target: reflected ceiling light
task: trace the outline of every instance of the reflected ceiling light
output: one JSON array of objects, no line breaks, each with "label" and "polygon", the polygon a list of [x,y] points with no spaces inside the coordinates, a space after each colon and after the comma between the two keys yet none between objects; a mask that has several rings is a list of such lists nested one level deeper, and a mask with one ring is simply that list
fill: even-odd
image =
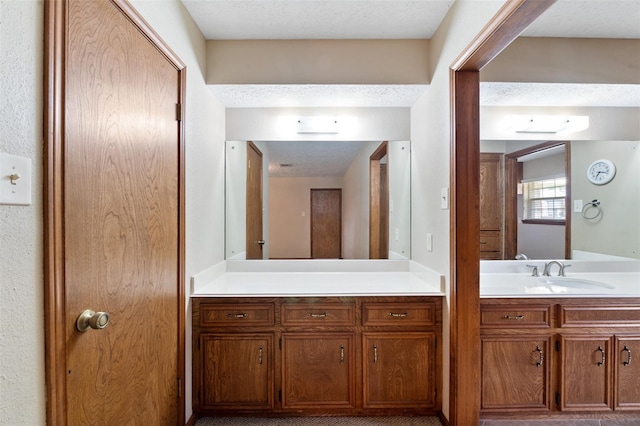
[{"label": "reflected ceiling light", "polygon": [[297,121],[297,134],[334,134],[338,133],[338,119],[331,117],[326,117],[317,116],[313,117],[300,117]]},{"label": "reflected ceiling light", "polygon": [[506,119],[507,128],[518,133],[547,133],[576,132],[589,129],[589,116],[572,116],[550,115],[508,115]]}]

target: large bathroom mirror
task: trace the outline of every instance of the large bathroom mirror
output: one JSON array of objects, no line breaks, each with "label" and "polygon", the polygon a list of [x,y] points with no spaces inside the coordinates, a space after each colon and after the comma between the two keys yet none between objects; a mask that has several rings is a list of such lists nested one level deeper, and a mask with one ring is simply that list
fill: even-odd
[{"label": "large bathroom mirror", "polygon": [[226,227],[225,252],[227,260],[264,259],[410,259],[410,239],[411,149],[409,141],[226,141]]},{"label": "large bathroom mirror", "polygon": [[[564,258],[609,260],[640,259],[640,87],[640,79],[637,38],[578,39],[567,37],[537,37],[535,24],[481,71],[481,151],[502,157],[500,180],[505,195],[494,206],[494,211],[502,212],[503,221],[496,231],[500,233],[500,253],[483,259],[514,259],[515,255],[523,255],[532,259]],[[518,158],[520,182],[549,181],[564,175],[566,190],[566,204],[562,208],[567,223],[546,221],[526,223],[526,207],[522,199],[526,191],[521,184],[510,192],[505,184],[511,178],[506,163],[510,153],[521,152],[548,144],[557,145],[565,140],[567,149],[551,151],[539,157],[523,155]],[[587,177],[591,166],[598,160],[606,160],[615,167],[610,181],[593,182]],[[508,241],[508,207],[516,196],[518,200],[516,241]],[[534,127],[544,119],[562,117],[561,123],[548,123],[542,128]],[[580,128],[571,129],[569,125],[581,121]],[[555,5],[547,12],[552,16]],[[510,242],[516,249],[508,250]]]}]

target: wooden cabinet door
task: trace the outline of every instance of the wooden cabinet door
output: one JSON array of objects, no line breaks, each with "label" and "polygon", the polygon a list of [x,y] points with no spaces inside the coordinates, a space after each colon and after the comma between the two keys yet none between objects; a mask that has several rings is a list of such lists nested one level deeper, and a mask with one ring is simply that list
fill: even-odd
[{"label": "wooden cabinet door", "polygon": [[615,357],[614,364],[615,386],[614,390],[616,410],[640,410],[640,355],[640,339],[640,335],[632,336],[616,336],[615,341]]},{"label": "wooden cabinet door", "polygon": [[354,333],[304,333],[282,333],[282,409],[319,408],[355,408]]},{"label": "wooden cabinet door", "polygon": [[488,411],[519,411],[523,409],[535,411],[551,411],[550,384],[550,356],[551,338],[543,336],[525,336],[483,336],[481,343],[482,375],[481,409]]},{"label": "wooden cabinet door", "polygon": [[435,334],[418,332],[412,333],[389,333],[363,333],[363,375],[364,397],[363,404],[364,408],[391,408],[416,407],[426,408],[435,406],[435,370],[436,366],[435,351]]},{"label": "wooden cabinet door", "polygon": [[561,343],[560,356],[560,409],[564,411],[573,411],[612,410],[611,371],[610,363],[614,362],[612,358],[612,336],[592,335],[562,335],[560,339]]},{"label": "wooden cabinet door", "polygon": [[240,334],[202,334],[201,339],[202,368],[201,381],[201,408],[226,409],[272,409],[274,400],[273,395],[274,346],[272,334]]}]

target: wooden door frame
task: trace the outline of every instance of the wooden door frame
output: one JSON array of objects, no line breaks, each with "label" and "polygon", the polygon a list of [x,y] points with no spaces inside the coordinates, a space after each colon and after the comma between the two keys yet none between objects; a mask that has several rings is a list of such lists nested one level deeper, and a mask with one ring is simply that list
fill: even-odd
[{"label": "wooden door frame", "polygon": [[564,165],[567,182],[565,200],[566,217],[565,222],[565,259],[571,259],[571,210],[570,206],[571,194],[571,145],[569,141],[550,141],[510,153],[505,155],[505,174],[506,178],[505,185],[505,221],[504,254],[504,259],[513,259],[517,253],[517,230],[518,226],[517,209],[517,198],[509,196],[517,193],[517,187],[522,177],[522,163],[518,163],[517,158],[521,156],[545,150],[554,147],[563,146],[565,151]]},{"label": "wooden door frame", "polygon": [[[261,151],[253,141],[247,141],[247,150],[246,161],[249,162],[249,150],[254,151],[260,158],[259,191],[260,215],[260,241],[264,241],[264,216],[262,213],[264,208],[263,189],[264,185],[263,178],[263,154]],[[247,163],[246,175],[245,208],[246,215],[245,220],[245,259],[253,259],[248,257],[249,251],[249,247],[252,243],[249,238],[250,236],[248,231],[250,227],[249,213],[249,205],[255,201],[252,197],[253,193],[248,192],[250,171]],[[264,259],[264,245],[258,243],[260,246],[260,259]]]},{"label": "wooden door frame", "polygon": [[[65,425],[67,416],[66,396],[66,331],[64,251],[64,200],[65,84],[66,71],[65,67],[68,0],[45,0],[44,5],[44,62],[45,66],[44,89],[44,189],[44,313],[46,407],[47,425]],[[105,0],[111,2],[149,41],[174,67],[179,75],[179,101],[182,106],[182,111],[178,126],[178,186],[179,196],[178,277],[178,297],[177,376],[180,381],[178,408],[178,422],[184,425],[185,409],[185,320],[185,177],[184,112],[186,83],[186,66],[159,36],[126,0]]]},{"label": "wooden door frame", "polygon": [[[369,259],[380,259],[380,248],[381,246],[380,233],[382,213],[381,208],[381,196],[380,192],[381,182],[381,174],[380,172],[381,164],[380,160],[388,154],[388,141],[383,141],[370,156],[369,165],[369,255]],[[388,181],[386,186],[388,192]],[[388,236],[387,238],[387,248],[388,246]],[[386,177],[388,178],[388,169]]]},{"label": "wooden door frame", "polygon": [[450,171],[451,195],[450,230],[450,348],[449,425],[479,425],[480,397],[480,306],[479,283],[479,142],[480,138],[479,71],[519,36],[521,32],[555,2],[555,0],[511,0],[505,4],[450,66],[451,134],[451,158]]}]

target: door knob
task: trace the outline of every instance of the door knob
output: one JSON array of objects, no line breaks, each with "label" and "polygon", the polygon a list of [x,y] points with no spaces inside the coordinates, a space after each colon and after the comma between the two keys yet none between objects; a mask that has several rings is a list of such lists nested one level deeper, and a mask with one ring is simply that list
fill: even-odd
[{"label": "door knob", "polygon": [[84,332],[90,328],[97,329],[103,329],[108,325],[109,321],[109,313],[105,312],[95,312],[92,310],[87,309],[80,314],[77,319],[76,323],[76,327],[78,331]]}]

